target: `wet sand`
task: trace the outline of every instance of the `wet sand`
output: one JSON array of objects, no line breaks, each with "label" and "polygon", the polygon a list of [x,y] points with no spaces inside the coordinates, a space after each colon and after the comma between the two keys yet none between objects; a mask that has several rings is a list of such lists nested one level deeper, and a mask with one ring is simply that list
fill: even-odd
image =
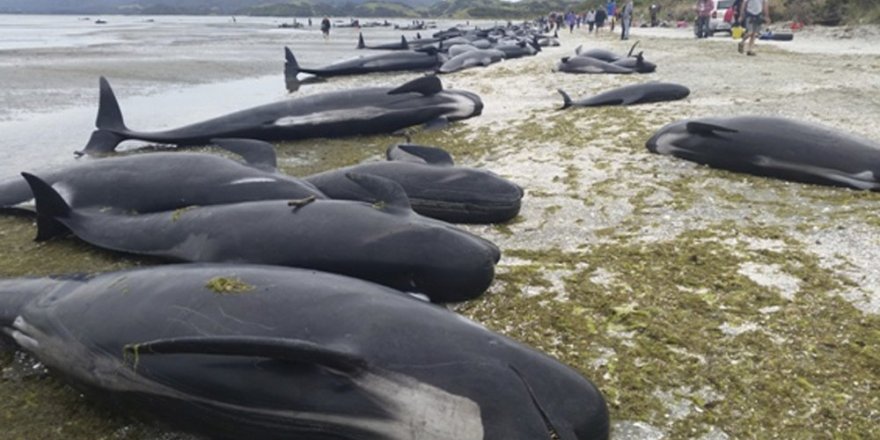
[{"label": "wet sand", "polygon": [[[656,74],[639,76],[571,75],[551,72],[553,64],[580,44],[624,52],[630,47],[609,34],[561,33],[562,45],[535,56],[442,77],[446,86],[478,92],[486,103],[483,115],[437,132],[414,132],[415,141],[449,148],[460,164],[483,167],[502,174],[527,188],[521,215],[510,224],[468,228],[496,242],[504,252],[495,284],[484,299],[458,306],[458,310],[492,328],[548,352],[595,381],[610,400],[615,439],[879,437],[880,339],[879,194],[790,183],[724,172],[648,153],[643,142],[664,124],[690,116],[774,115],[817,122],[872,139],[880,139],[880,57],[871,28],[840,41],[837,30],[813,29],[797,35],[793,44],[759,42],[758,57],[739,56],[730,38],[692,39],[689,30],[637,29],[632,31],[646,57],[659,66]],[[11,157],[29,140],[23,134],[11,150],[6,127],[44,132],[51,147],[5,169],[63,163],[87,140],[95,110],[80,103],[96,101],[96,76],[111,76],[130,126],[159,129],[282,97],[280,38],[266,25],[264,31],[226,37],[178,39],[173,33],[149,47],[136,31],[125,48],[91,47],[58,66],[52,61],[71,49],[0,51],[0,76],[16,71],[15,85],[1,97],[16,109],[0,127],[0,147]],[[0,420],[13,438],[157,438],[161,430],[115,416],[84,400],[19,354],[2,357]],[[35,230],[28,219],[0,219],[0,274],[7,276],[98,270],[152,263],[93,249],[73,239],[36,245],[29,240]],[[279,149],[281,167],[291,175],[376,159],[395,136],[376,136],[339,141],[320,140],[283,144]],[[621,108],[556,110],[562,104],[556,88],[578,97],[645,80],[679,82],[693,90],[685,101]],[[398,83],[412,74],[344,78],[302,88],[300,95],[341,87]],[[332,39],[341,51],[356,41],[356,33]],[[148,54],[131,59],[135,45]],[[174,50],[175,56],[163,59],[163,50]]]}]

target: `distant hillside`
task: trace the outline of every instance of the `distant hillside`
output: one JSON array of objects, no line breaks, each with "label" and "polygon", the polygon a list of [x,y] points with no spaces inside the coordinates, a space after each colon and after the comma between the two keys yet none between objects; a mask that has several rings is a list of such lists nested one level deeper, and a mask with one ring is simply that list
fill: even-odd
[{"label": "distant hillside", "polygon": [[265,4],[237,10],[235,13],[242,15],[275,16],[296,16],[300,17],[323,16],[346,17],[407,17],[416,18],[424,15],[424,11],[405,4],[383,1],[369,0],[359,4],[347,3],[320,2],[309,0],[295,0],[283,3]]},{"label": "distant hillside", "polygon": [[0,13],[70,13],[81,14],[85,13],[184,14],[226,14],[265,10],[308,10],[323,11],[319,14],[331,13],[338,16],[349,16],[356,10],[371,13],[386,12],[394,16],[411,16],[416,9],[432,4],[434,0],[399,0],[387,1],[365,0],[294,0],[290,1],[278,0],[0,0]]},{"label": "distant hillside", "polygon": [[[604,4],[607,0],[523,0],[514,2],[498,0],[0,0],[0,13],[59,13],[82,14],[112,13],[127,14],[239,14],[291,16],[312,16],[325,15],[341,17],[430,17],[528,19],[537,17],[551,11],[573,10],[579,12]],[[775,20],[791,20],[795,18],[813,24],[880,23],[880,0],[771,0],[771,12]],[[656,2],[664,7],[660,15],[665,19],[669,13],[674,20],[692,20],[694,15],[693,6],[695,0],[635,0],[636,17],[646,17],[649,5]]]}]

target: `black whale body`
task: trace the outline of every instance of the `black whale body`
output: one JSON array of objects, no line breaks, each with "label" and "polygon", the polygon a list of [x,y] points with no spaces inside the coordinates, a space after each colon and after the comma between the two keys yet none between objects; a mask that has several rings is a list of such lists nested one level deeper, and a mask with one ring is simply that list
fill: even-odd
[{"label": "black whale body", "polygon": [[104,274],[81,280],[17,279],[0,281],[0,329],[50,368],[90,395],[119,407],[146,413],[177,428],[220,439],[465,440],[530,440],[551,438],[551,429],[562,440],[605,440],[608,435],[608,413],[604,399],[592,383],[553,359],[446,310],[377,285],[342,276],[304,270],[262,266],[226,265],[173,265]]},{"label": "black whale body", "polygon": [[496,223],[505,222],[513,218],[519,213],[523,191],[519,186],[491,172],[470,167],[452,166],[447,152],[439,149],[412,145],[397,147],[406,151],[413,152],[423,160],[419,163],[407,159],[382,162],[369,162],[315,174],[304,179],[331,198],[373,202],[371,193],[346,177],[351,173],[377,175],[397,182],[405,191],[414,211],[424,216],[455,223]]},{"label": "black whale body", "polygon": [[[309,197],[326,198],[321,192],[308,182],[272,171],[275,165],[275,153],[271,145],[252,140],[214,140],[217,145],[233,146],[246,156],[261,153],[246,165],[217,155],[185,152],[139,154],[78,162],[74,166],[38,173],[46,182],[62,192],[68,205],[76,209],[90,208],[130,213],[149,213],[174,210],[194,205],[202,206],[260,200],[299,199]],[[8,207],[20,204],[34,198],[25,178],[17,176],[0,182],[0,206]]]},{"label": "black whale body", "polygon": [[365,56],[344,60],[320,67],[314,68],[307,68],[300,66],[290,48],[285,48],[285,76],[287,81],[294,80],[300,72],[322,77],[327,77],[373,73],[378,72],[407,71],[428,71],[433,70],[441,64],[441,59],[436,50],[402,51]]},{"label": "black whale body", "polygon": [[661,128],[647,142],[646,146],[651,152],[673,156],[722,169],[807,183],[847,187],[865,190],[880,190],[880,147],[877,143],[824,126],[775,117],[746,116],[729,118],[703,118],[678,121]]},{"label": "black whale body", "polygon": [[561,89],[557,90],[562,96],[564,101],[562,109],[573,106],[588,107],[622,105],[629,105],[677,100],[687,97],[690,91],[687,87],[672,83],[648,82],[650,83],[635,84],[613,89],[588,98],[573,100]]},{"label": "black whale body", "polygon": [[407,197],[399,185],[384,178],[366,175],[349,176],[373,194],[376,203],[320,199],[307,199],[293,204],[280,200],[195,207],[169,212],[129,215],[72,210],[55,191],[39,178],[25,174],[35,196],[40,241],[69,231],[86,242],[105,249],[190,262],[226,262],[264,264],[309,268],[359,277],[403,290],[423,293],[436,302],[456,302],[478,297],[489,287],[494,275],[494,264],[500,259],[500,250],[490,242],[443,222],[420,216],[411,210]]},{"label": "black whale body", "polygon": [[113,151],[119,143],[128,138],[160,143],[182,145],[203,145],[215,138],[246,138],[262,140],[293,140],[318,137],[334,137],[394,132],[399,129],[440,120],[458,120],[480,115],[483,104],[478,96],[467,91],[443,90],[440,80],[433,76],[417,78],[396,88],[378,87],[323,93],[295,99],[290,99],[245,110],[175,129],[152,133],[132,131],[125,126],[119,106],[108,82],[102,77],[100,81],[100,101],[95,130],[82,153],[99,154]]}]

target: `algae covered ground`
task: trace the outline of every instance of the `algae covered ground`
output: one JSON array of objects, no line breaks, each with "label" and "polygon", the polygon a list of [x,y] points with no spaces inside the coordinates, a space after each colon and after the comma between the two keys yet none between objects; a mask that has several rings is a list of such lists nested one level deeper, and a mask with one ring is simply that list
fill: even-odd
[{"label": "algae covered ground", "polygon": [[[758,57],[737,56],[734,42],[720,38],[710,41],[657,37],[642,39],[640,47],[660,68],[652,76],[579,76],[550,72],[555,62],[579,44],[625,52],[629,46],[608,36],[588,37],[582,32],[561,35],[563,45],[533,57],[442,77],[446,86],[478,92],[486,103],[483,116],[436,131],[412,131],[414,142],[447,148],[460,164],[490,169],[520,184],[526,191],[521,214],[509,224],[467,227],[497,243],[503,252],[495,284],[483,298],[454,308],[492,329],[543,350],[593,380],[609,400],[615,439],[870,439],[880,435],[880,194],[783,182],[720,171],[649,153],[643,145],[652,132],[672,121],[696,116],[773,115],[820,123],[873,139],[880,139],[880,81],[878,56],[797,53],[761,44]],[[7,351],[0,360],[0,437],[15,439],[111,439],[184,438],[89,402],[19,353]],[[4,277],[109,270],[158,262],[97,250],[72,238],[34,244],[32,219],[3,216],[0,220],[0,274]],[[287,174],[300,175],[381,157],[383,149],[401,137],[375,136],[361,139],[304,141],[279,145],[279,165]],[[631,107],[557,110],[562,101],[554,90],[561,87],[575,98],[647,79],[686,84],[694,93],[684,101]],[[246,294],[247,287],[223,278],[216,283],[218,293]]]}]

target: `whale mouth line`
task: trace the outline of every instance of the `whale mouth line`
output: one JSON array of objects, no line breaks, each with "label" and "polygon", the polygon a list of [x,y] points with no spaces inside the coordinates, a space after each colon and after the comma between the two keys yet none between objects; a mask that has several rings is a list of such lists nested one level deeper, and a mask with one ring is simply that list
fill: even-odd
[{"label": "whale mouth line", "polygon": [[6,334],[22,347],[28,350],[33,351],[39,348],[40,345],[38,340],[32,336],[30,331],[35,329],[20,316],[15,318],[12,327],[3,327],[2,330]]},{"label": "whale mouth line", "polygon": [[531,402],[541,417],[548,432],[548,438],[552,440],[559,440],[564,438],[559,434],[559,430],[555,427],[544,409],[540,404],[530,385],[528,383],[525,378],[517,368],[512,365],[508,365],[509,367],[522,382],[530,397]]}]

